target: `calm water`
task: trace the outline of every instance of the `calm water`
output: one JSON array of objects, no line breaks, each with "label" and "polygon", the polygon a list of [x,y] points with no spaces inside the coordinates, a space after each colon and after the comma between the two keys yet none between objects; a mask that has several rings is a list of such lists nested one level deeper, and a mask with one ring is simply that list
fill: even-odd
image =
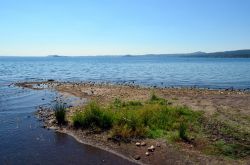
[{"label": "calm water", "polygon": [[23,89],[8,85],[14,82],[21,81],[31,81],[53,79],[64,81],[91,81],[121,83],[131,83],[147,85],[168,86],[193,86],[209,88],[232,88],[245,89],[250,88],[250,59],[233,59],[211,58],[191,58],[169,57],[95,57],[73,58],[32,58],[0,57],[0,164],[99,164],[128,164],[130,163],[118,157],[95,148],[80,144],[71,137],[41,128],[41,124],[33,115],[38,105],[49,105],[57,94],[52,91],[34,91],[27,89]]},{"label": "calm water", "polygon": [[0,79],[7,82],[29,80],[46,79],[50,78],[60,80],[69,80],[73,81],[86,80],[100,81],[119,82],[134,82],[139,84],[165,86],[193,86],[215,88],[228,88],[232,87],[237,88],[250,88],[250,58],[207,58],[161,57],[99,57],[71,58],[69,57],[59,58],[6,58],[0,57]]}]

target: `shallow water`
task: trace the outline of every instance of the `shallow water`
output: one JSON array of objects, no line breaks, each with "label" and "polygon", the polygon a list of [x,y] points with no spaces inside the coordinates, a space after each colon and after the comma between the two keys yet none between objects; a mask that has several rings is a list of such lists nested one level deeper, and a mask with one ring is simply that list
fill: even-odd
[{"label": "shallow water", "polygon": [[37,106],[42,105],[46,106],[52,104],[51,102],[58,96],[55,92],[46,90],[36,91],[27,89],[23,89],[11,86],[1,86],[0,89],[0,142],[0,164],[73,164],[87,164],[91,165],[96,164],[133,164],[105,151],[86,145],[81,144],[79,143],[71,137],[64,134],[58,133],[42,128],[42,122],[38,121],[34,114]]},{"label": "shallow water", "polygon": [[250,59],[232,59],[210,58],[190,58],[168,57],[102,57],[66,58],[36,58],[28,57],[24,58],[10,57],[0,57],[0,164],[99,164],[129,164],[129,162],[107,152],[85,145],[80,144],[71,137],[63,134],[57,133],[41,128],[42,123],[37,120],[34,115],[36,108],[40,105],[50,105],[57,95],[55,92],[46,90],[32,90],[19,88],[9,84],[19,81],[33,81],[51,79],[66,81],[91,81],[121,83],[132,83],[145,85],[170,86],[192,86],[212,88],[234,88],[245,89],[250,88]]}]

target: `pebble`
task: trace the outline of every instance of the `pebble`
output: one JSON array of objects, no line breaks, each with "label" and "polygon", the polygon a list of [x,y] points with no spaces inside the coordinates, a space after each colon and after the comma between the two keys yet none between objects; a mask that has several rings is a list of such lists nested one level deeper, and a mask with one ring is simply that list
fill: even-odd
[{"label": "pebble", "polygon": [[141,157],[139,155],[135,155],[134,158],[136,160],[140,160]]},{"label": "pebble", "polygon": [[156,143],[156,147],[160,147],[161,146],[160,143]]},{"label": "pebble", "polygon": [[142,145],[138,142],[136,142],[136,146],[139,146]]},{"label": "pebble", "polygon": [[148,156],[151,154],[148,152],[146,152],[145,155]]},{"label": "pebble", "polygon": [[152,152],[156,149],[155,148],[152,144],[148,149],[148,151]]},{"label": "pebble", "polygon": [[147,143],[143,142],[142,141],[141,146],[146,146],[146,144]]}]

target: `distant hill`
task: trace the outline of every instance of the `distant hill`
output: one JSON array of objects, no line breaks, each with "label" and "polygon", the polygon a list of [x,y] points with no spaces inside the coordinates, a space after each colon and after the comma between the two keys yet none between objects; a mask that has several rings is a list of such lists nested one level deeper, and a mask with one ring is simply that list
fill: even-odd
[{"label": "distant hill", "polygon": [[65,57],[67,56],[55,55],[49,55],[46,57]]},{"label": "distant hill", "polygon": [[186,56],[201,57],[211,57],[226,58],[250,58],[250,50],[234,50],[236,51],[232,51],[216,52],[210,53],[198,52],[189,54]]},{"label": "distant hill", "polygon": [[[222,58],[250,58],[250,49],[246,50],[237,50],[233,51],[215,52],[209,53],[198,51],[198,52],[178,54],[151,54],[139,55],[142,56],[146,57],[155,56],[170,56],[187,57],[205,57]],[[123,57],[133,57],[138,55],[126,55]]]}]

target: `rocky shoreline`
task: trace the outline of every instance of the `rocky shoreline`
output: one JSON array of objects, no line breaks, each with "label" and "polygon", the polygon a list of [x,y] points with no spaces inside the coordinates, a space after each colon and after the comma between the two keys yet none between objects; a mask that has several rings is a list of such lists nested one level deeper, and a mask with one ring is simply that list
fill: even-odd
[{"label": "rocky shoreline", "polygon": [[[211,156],[207,156],[194,149],[192,145],[186,144],[181,144],[177,147],[166,143],[164,139],[136,139],[128,143],[117,142],[110,140],[108,134],[104,132],[95,132],[91,130],[74,129],[71,125],[59,126],[56,122],[53,110],[45,107],[40,107],[36,114],[40,120],[44,121],[44,128],[50,129],[73,136],[78,141],[85,144],[94,146],[110,152],[130,161],[139,164],[226,164],[237,164],[240,162]],[[219,110],[223,116],[225,109],[230,110],[229,112],[235,114],[233,108],[237,107],[237,113],[249,115],[250,111],[249,110],[250,107],[248,102],[250,97],[250,93],[236,90],[215,90],[193,89],[176,89],[170,88],[166,89],[158,88],[154,88],[154,92],[166,98],[170,98],[174,105],[186,105],[198,110],[203,108],[209,116]],[[77,97],[89,100],[95,99],[100,101],[104,104],[118,96],[123,99],[145,100],[153,89],[136,86],[110,85],[108,84],[78,83],[66,83],[50,81],[46,82],[32,82],[18,83],[17,85],[21,87],[35,89],[45,89],[50,88],[62,93],[68,93]],[[74,107],[72,107],[68,113],[74,112]],[[239,161],[243,164],[248,164],[244,161]]]},{"label": "rocky shoreline", "polygon": [[[38,119],[39,120],[43,122],[43,126],[42,127],[46,129],[50,129],[60,133],[63,133],[73,137],[74,138],[79,142],[83,144],[91,146],[107,151],[120,157],[133,163],[137,164],[141,164],[143,163],[139,162],[134,161],[133,157],[130,157],[130,158],[116,152],[109,147],[108,147],[103,143],[92,137],[88,138],[85,137],[84,140],[78,132],[78,131],[73,129],[73,128],[66,125],[58,125],[58,124],[55,118],[54,111],[51,109],[46,107],[42,107],[40,106],[38,110],[37,110],[35,114]],[[81,132],[83,133],[88,136],[89,136],[90,132],[86,131],[85,132]]]}]

